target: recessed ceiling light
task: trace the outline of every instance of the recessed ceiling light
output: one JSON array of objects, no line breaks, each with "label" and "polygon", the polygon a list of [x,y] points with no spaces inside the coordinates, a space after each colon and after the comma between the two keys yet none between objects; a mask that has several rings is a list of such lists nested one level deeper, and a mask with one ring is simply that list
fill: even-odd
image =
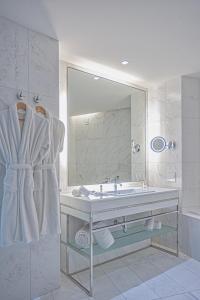
[{"label": "recessed ceiling light", "polygon": [[128,64],[128,61],[125,60],[121,62],[121,64],[126,65]]},{"label": "recessed ceiling light", "polygon": [[99,80],[99,77],[98,76],[94,76],[93,80],[94,79],[95,80]]}]

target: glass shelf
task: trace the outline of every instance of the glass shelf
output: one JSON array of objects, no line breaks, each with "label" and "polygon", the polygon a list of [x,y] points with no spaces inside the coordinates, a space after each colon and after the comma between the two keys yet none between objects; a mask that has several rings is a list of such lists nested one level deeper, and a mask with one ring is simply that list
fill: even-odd
[{"label": "glass shelf", "polygon": [[[176,232],[176,228],[170,226],[164,225],[163,225],[161,229],[154,229],[153,231],[149,231],[143,226],[145,225],[142,225],[138,226],[134,226],[127,228],[127,232],[123,232],[123,230],[122,229],[117,231],[112,232],[113,236],[114,236],[115,242],[112,246],[107,249],[105,249],[101,248],[98,244],[94,243],[93,248],[93,254],[96,255],[100,255],[110,251],[118,249],[132,244],[158,236],[169,233]],[[86,257],[90,257],[90,249],[79,248],[74,241],[72,241],[68,243],[69,247],[80,254]]]}]

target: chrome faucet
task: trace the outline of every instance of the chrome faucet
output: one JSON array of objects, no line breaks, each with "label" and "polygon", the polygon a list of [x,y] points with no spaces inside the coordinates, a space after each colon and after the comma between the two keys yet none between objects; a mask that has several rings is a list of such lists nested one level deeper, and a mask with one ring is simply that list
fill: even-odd
[{"label": "chrome faucet", "polygon": [[110,181],[114,183],[114,191],[117,192],[117,188],[118,186],[117,185],[119,181],[119,176],[117,176],[115,177]]}]

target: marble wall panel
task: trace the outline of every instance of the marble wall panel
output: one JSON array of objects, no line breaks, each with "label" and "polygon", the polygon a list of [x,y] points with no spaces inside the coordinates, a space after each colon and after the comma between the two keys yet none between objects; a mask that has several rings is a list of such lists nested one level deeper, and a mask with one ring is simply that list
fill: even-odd
[{"label": "marble wall panel", "polygon": [[[58,74],[59,59],[58,50],[58,42],[46,36],[31,31],[0,16],[0,111],[17,101],[17,96],[18,91],[23,90],[24,100],[33,106],[33,96],[40,94],[42,100],[42,104],[50,110],[54,115],[58,116],[59,112],[59,104],[58,95],[59,91]],[[26,245],[17,245],[0,249],[0,298],[8,300],[29,300],[53,289],[59,287],[59,240],[56,236],[52,241],[46,241],[45,246],[35,242],[34,246]],[[49,264],[50,260],[53,263]]]}]

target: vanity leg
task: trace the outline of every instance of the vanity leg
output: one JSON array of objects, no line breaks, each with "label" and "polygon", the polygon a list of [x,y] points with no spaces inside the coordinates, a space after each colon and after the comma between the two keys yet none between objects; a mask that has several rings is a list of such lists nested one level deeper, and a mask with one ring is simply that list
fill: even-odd
[{"label": "vanity leg", "polygon": [[176,227],[177,231],[177,256],[179,256],[179,216],[178,205],[177,207],[177,229]]},{"label": "vanity leg", "polygon": [[[69,216],[67,213],[66,218],[66,242],[68,246],[69,240]],[[66,251],[67,249],[66,254],[66,272],[68,276],[70,274],[69,269],[69,249],[67,246]]]},{"label": "vanity leg", "polygon": [[94,289],[93,270],[93,218],[91,214],[90,219],[90,289],[89,296],[93,296]]}]

